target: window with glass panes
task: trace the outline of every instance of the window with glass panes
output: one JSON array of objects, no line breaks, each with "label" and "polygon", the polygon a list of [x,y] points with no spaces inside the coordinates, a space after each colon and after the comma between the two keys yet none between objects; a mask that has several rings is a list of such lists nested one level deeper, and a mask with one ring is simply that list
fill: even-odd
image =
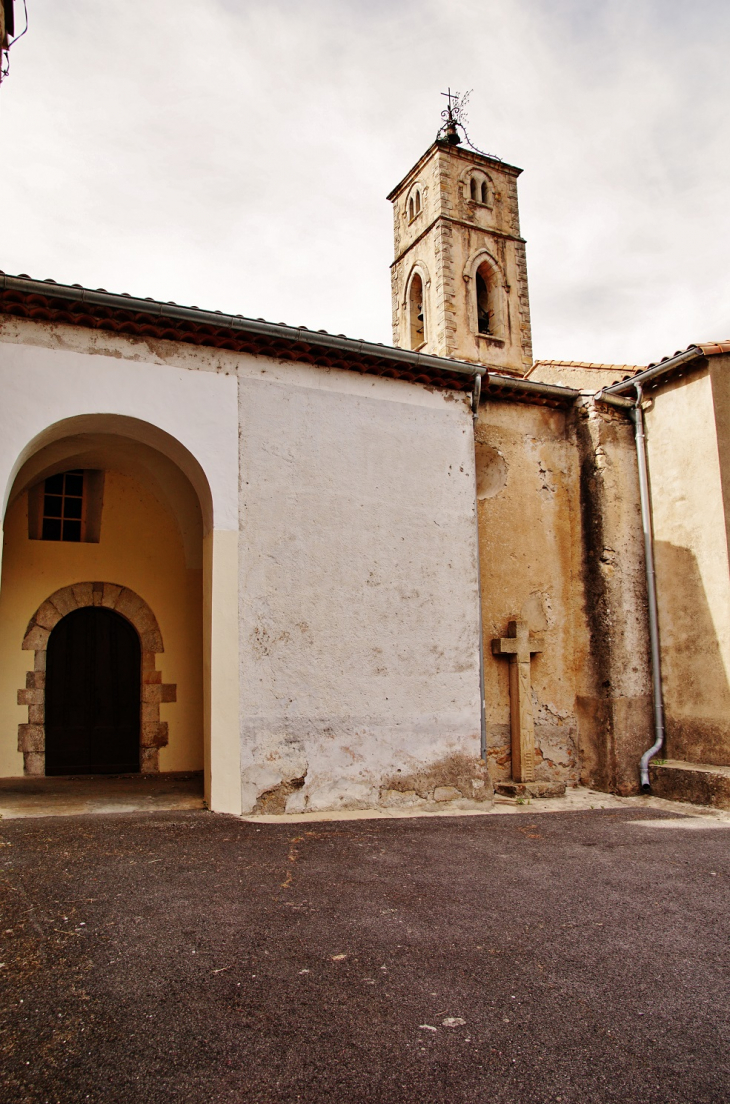
[{"label": "window with glass panes", "polygon": [[60,541],[80,542],[82,535],[84,476],[83,470],[73,470],[49,477],[45,480],[43,506],[42,529],[42,539]]}]

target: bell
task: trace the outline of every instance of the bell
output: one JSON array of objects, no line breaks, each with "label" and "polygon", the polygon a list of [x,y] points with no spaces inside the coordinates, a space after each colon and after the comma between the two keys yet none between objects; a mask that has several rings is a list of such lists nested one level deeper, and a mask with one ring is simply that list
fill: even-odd
[{"label": "bell", "polygon": [[450,145],[454,146],[459,145],[461,141],[455,121],[451,118],[445,127],[444,134],[446,142]]}]

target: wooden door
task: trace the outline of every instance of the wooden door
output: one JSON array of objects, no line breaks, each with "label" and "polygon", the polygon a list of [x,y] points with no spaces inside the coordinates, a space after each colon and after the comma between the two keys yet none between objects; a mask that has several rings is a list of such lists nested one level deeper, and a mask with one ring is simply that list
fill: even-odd
[{"label": "wooden door", "polygon": [[63,618],[53,630],[48,643],[46,686],[46,775],[127,773],[139,771],[141,653],[139,638],[135,629],[117,613],[101,607],[88,607],[74,611]]}]

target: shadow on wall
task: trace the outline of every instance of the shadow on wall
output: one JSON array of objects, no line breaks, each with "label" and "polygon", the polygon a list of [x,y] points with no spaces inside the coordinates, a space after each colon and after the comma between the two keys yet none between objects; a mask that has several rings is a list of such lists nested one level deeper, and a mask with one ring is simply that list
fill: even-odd
[{"label": "shadow on wall", "polygon": [[730,687],[711,612],[695,555],[690,549],[659,541],[655,546],[666,729],[666,757],[718,765],[730,765]]}]

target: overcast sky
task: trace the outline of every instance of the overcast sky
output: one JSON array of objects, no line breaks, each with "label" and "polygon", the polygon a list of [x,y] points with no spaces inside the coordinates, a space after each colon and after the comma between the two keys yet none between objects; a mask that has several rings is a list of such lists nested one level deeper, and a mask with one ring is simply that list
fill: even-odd
[{"label": "overcast sky", "polygon": [[389,265],[392,259],[392,213],[385,196],[435,138],[444,89],[472,90],[468,128],[475,145],[525,169],[519,183],[522,225],[527,247],[535,356],[644,364],[697,341],[730,337],[730,133],[730,6],[723,0],[300,0],[28,0],[30,30],[11,52],[11,73],[0,89],[0,269],[234,312],[390,343]]}]

